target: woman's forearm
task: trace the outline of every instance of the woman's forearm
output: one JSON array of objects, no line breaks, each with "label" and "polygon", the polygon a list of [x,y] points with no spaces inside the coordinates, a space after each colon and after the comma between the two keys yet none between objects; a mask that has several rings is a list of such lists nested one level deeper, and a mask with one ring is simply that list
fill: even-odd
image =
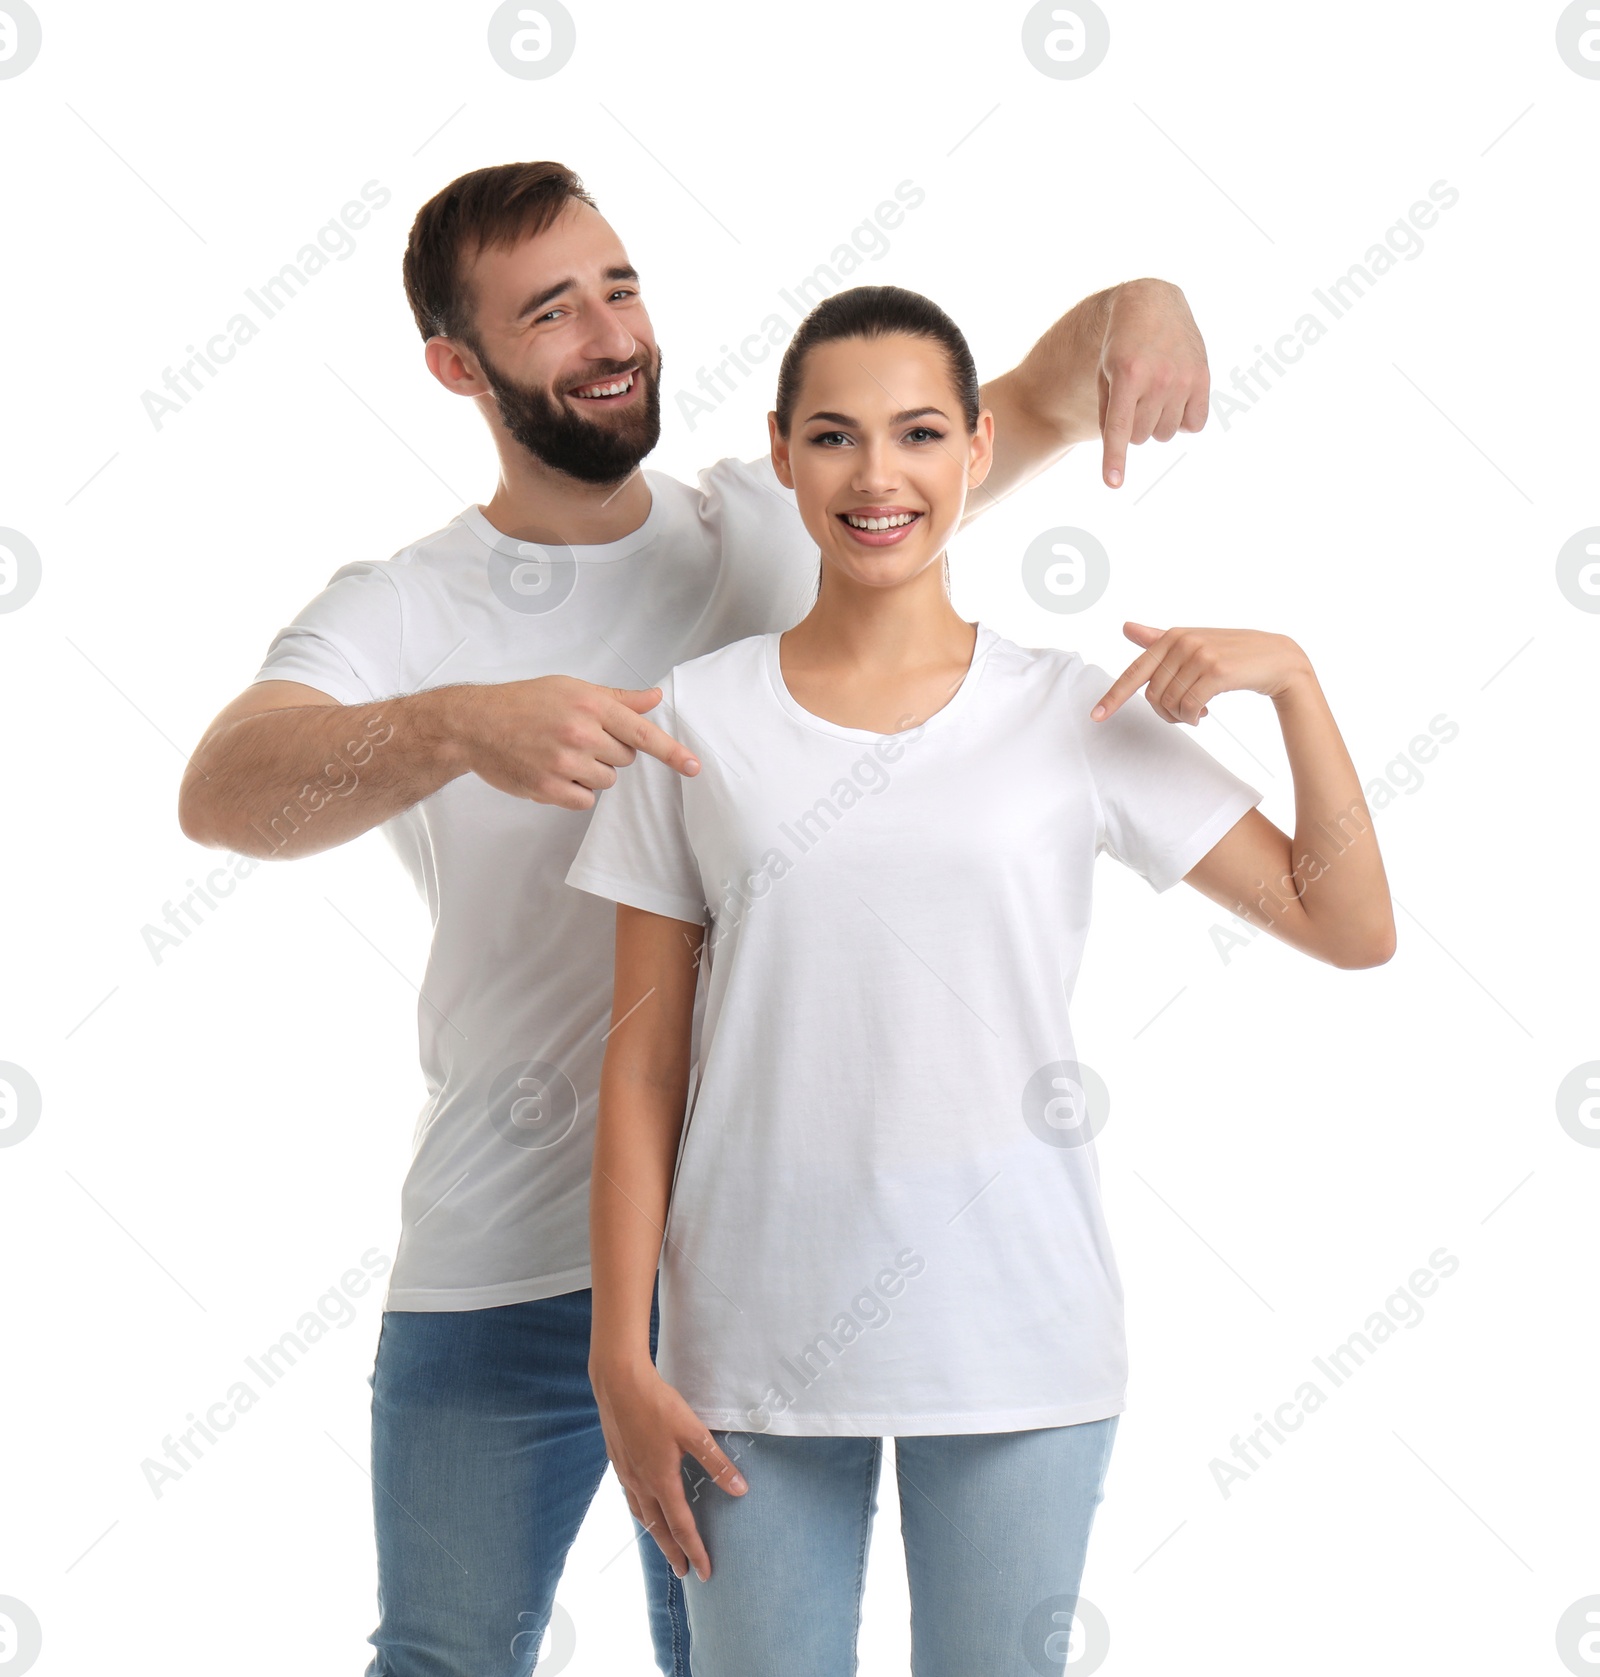
[{"label": "woman's forearm", "polygon": [[592,1291],[591,1367],[618,1371],[650,1360],[649,1323],[654,1282],[664,1238],[673,1164],[681,1128],[683,1095],[676,1100],[677,1123],[670,1122],[659,1091],[614,1078],[603,1077],[590,1206]]},{"label": "woman's forearm", "polygon": [[1292,882],[1308,920],[1328,947],[1366,951],[1393,949],[1395,934],[1391,900],[1373,823],[1356,771],[1319,683],[1308,664],[1303,674],[1273,699],[1293,777],[1295,800],[1295,827],[1292,844]]},{"label": "woman's forearm", "polygon": [[613,1018],[602,1071],[590,1204],[592,1294],[591,1373],[613,1374],[650,1364],[649,1322],[655,1279],[665,1235],[672,1179],[684,1120],[690,1065],[690,1039],[702,928],[619,904],[617,918]]}]

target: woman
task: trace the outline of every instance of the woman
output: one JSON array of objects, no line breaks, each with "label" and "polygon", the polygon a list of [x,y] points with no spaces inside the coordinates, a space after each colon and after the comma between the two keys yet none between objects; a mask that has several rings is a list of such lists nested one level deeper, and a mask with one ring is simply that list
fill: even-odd
[{"label": "woman", "polygon": [[[590,1366],[610,1454],[631,1505],[686,1582],[696,1677],[849,1674],[883,1437],[895,1437],[917,1677],[1001,1677],[1059,1665],[1126,1383],[1121,1289],[1098,1198],[1096,1079],[1077,1065],[1067,1006],[1087,930],[1093,860],[1103,847],[1165,891],[1181,877],[1310,954],[1344,967],[1381,963],[1394,948],[1388,891],[1357,778],[1306,656],[1289,638],[1254,631],[1129,629],[1146,649],[1117,680],[1072,652],[1023,648],[954,612],[943,554],[991,460],[992,429],[965,341],[946,315],[915,293],[879,286],[835,294],[807,317],[784,356],[770,429],[773,461],[820,549],[819,597],[799,625],[682,663],[664,680],[659,722],[700,756],[688,779],[643,754],[602,798],[568,881],[618,902],[614,1018],[604,1061],[591,1207],[594,1307]],[[1296,785],[1295,844],[1254,808],[1261,796],[1180,731],[1227,689],[1259,691],[1275,703]],[[650,1362],[647,1323],[660,1260],[660,1368]],[[708,980],[697,1056],[694,1003],[702,961]],[[696,1057],[701,1072],[686,1133],[685,1102]],[[1324,819],[1343,845],[1331,867]]]}]

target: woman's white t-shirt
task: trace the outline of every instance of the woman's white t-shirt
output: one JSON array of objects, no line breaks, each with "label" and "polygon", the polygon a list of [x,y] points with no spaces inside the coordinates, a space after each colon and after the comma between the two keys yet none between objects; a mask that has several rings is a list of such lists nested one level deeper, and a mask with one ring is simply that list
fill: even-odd
[{"label": "woman's white t-shirt", "polygon": [[1095,855],[1106,849],[1162,891],[1177,883],[1262,796],[1138,697],[1098,724],[1087,714],[1113,678],[1072,651],[1023,648],[979,623],[971,668],[950,701],[918,728],[890,736],[830,723],[799,706],[782,680],[777,632],[749,637],[672,668],[653,719],[697,753],[702,768],[689,778],[642,754],[602,796],[567,879],[582,890],[707,928],[699,1073],[676,1170],[661,1267],[659,1369],[710,1428],[802,1435],[942,1434],[1016,1430],[1098,1420],[1125,1408],[1126,1360],[1121,1285],[1102,1213],[1093,1132],[1103,1118],[1096,1079],[1078,1064],[1067,1011],[1088,926]]}]

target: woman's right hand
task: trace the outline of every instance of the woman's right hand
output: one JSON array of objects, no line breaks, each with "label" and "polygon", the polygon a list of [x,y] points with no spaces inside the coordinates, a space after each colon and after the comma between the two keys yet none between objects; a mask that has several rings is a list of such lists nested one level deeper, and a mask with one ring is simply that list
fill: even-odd
[{"label": "woman's right hand", "polygon": [[748,1485],[682,1396],[661,1377],[651,1362],[614,1369],[591,1366],[590,1374],[599,1409],[607,1453],[621,1483],[631,1512],[651,1535],[680,1579],[692,1563],[701,1581],[709,1579],[712,1567],[691,1513],[682,1478],[682,1456],[695,1457],[721,1491],[742,1496]]}]

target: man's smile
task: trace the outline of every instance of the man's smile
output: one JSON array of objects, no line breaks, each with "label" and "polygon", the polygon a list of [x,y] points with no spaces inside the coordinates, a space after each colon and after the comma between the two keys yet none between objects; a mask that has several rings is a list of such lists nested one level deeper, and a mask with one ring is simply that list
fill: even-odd
[{"label": "man's smile", "polygon": [[630,368],[625,373],[612,375],[570,389],[567,394],[572,397],[605,405],[625,405],[633,396],[639,383],[637,368]]}]

